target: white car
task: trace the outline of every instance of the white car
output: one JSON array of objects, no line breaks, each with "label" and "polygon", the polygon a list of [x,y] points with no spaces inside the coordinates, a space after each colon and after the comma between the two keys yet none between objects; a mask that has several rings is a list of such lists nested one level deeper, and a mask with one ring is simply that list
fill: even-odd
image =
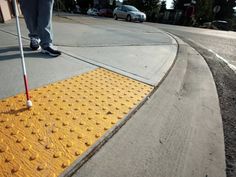
[{"label": "white car", "polygon": [[99,9],[94,8],[90,8],[89,10],[88,8],[87,15],[97,16],[99,11],[97,10]]},{"label": "white car", "polygon": [[134,6],[126,5],[122,5],[122,6],[115,8],[113,12],[114,19],[117,20],[119,18],[126,19],[128,21],[137,21],[141,22],[146,21],[146,14],[140,11],[136,8]]}]

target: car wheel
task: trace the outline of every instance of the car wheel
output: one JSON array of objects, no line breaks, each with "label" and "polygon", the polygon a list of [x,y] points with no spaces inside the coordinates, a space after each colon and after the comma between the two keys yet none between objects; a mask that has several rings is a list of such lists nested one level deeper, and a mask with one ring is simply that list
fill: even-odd
[{"label": "car wheel", "polygon": [[128,14],[126,20],[130,22],[131,20],[131,16],[129,15]]},{"label": "car wheel", "polygon": [[114,14],[114,19],[117,20],[118,20],[118,18],[116,14]]}]

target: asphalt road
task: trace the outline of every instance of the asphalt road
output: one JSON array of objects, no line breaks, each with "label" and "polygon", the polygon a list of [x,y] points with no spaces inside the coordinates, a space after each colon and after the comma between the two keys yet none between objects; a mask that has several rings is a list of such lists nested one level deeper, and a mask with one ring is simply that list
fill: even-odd
[{"label": "asphalt road", "polygon": [[208,49],[216,53],[223,58],[236,67],[236,32],[228,31],[220,31],[208,29],[195,28],[171,25],[159,24],[148,23],[149,25],[158,27],[159,28],[165,31],[167,31],[184,39],[194,41],[194,43],[199,44]]},{"label": "asphalt road", "polygon": [[194,48],[204,57],[210,68],[214,78],[218,92],[221,111],[223,123],[224,131],[225,144],[226,162],[227,167],[226,171],[228,177],[236,177],[236,69],[236,33],[231,31],[219,31],[215,30],[194,28],[190,27],[186,27],[171,25],[149,23],[145,23],[158,28],[168,32],[180,38],[189,44]]}]

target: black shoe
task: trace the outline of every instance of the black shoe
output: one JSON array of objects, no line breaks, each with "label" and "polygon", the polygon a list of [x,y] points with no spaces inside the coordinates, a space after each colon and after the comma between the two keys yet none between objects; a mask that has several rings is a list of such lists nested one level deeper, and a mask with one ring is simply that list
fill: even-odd
[{"label": "black shoe", "polygon": [[47,54],[53,57],[56,57],[61,55],[61,52],[52,48],[53,47],[45,47],[47,48],[43,48],[41,51],[42,53]]},{"label": "black shoe", "polygon": [[31,38],[30,43],[30,48],[33,50],[38,50],[40,46],[39,44],[39,40],[35,38]]}]

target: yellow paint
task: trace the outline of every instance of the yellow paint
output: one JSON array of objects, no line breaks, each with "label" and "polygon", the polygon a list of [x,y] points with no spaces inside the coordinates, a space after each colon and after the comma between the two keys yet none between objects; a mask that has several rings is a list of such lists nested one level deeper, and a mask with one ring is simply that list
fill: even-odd
[{"label": "yellow paint", "polygon": [[34,105],[31,110],[25,109],[25,96],[22,94],[2,100],[0,100],[0,177],[10,176],[33,177],[41,176],[42,177],[47,177],[57,176],[101,137],[108,130],[119,121],[147,95],[153,89],[152,87],[104,69],[97,69],[90,72],[40,88],[31,91],[32,100]]}]

